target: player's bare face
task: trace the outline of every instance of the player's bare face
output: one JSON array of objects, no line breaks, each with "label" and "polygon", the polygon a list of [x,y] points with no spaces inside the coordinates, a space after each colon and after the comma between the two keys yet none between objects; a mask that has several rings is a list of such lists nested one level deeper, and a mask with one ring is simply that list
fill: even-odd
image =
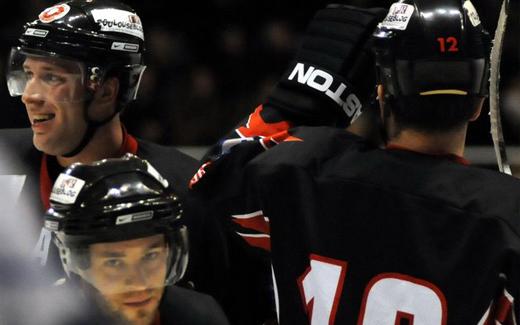
[{"label": "player's bare face", "polygon": [[69,61],[38,57],[27,57],[23,65],[27,81],[22,97],[33,131],[33,142],[36,148],[48,154],[59,156],[72,151],[79,143],[86,129],[86,123],[83,117],[83,110],[85,89],[82,85],[82,73],[79,64]]},{"label": "player's bare face", "polygon": [[168,251],[163,234],[127,241],[111,243],[98,243],[90,246],[91,266],[89,270],[91,282],[101,293],[111,310],[122,316],[133,325],[148,325],[152,323],[157,315],[159,303],[163,293],[167,265]]}]

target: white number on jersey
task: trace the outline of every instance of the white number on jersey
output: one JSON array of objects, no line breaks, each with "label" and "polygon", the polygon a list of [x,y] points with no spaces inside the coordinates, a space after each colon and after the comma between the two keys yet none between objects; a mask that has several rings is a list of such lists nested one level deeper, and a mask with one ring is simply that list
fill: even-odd
[{"label": "white number on jersey", "polygon": [[342,290],[347,266],[346,262],[311,254],[310,268],[300,277],[298,281],[302,295],[304,298],[308,315],[312,315],[311,325],[328,324],[333,324],[335,316]]},{"label": "white number on jersey", "polygon": [[[409,325],[445,325],[447,320],[447,305],[443,293],[434,285],[426,281],[397,273],[384,273],[376,276],[371,280],[366,288],[358,321],[358,325],[395,325],[407,320]],[[311,325],[330,325],[334,324],[336,313],[343,288],[347,266],[347,262],[312,254],[310,254],[310,267],[300,277],[298,281],[305,306]]]},{"label": "white number on jersey", "polygon": [[440,290],[428,282],[400,274],[390,273],[381,274],[373,278],[365,290],[365,294],[358,324],[369,325],[388,325],[401,324],[401,320],[408,319],[408,324],[433,325],[440,325],[446,323],[446,314],[447,310],[444,296]]},{"label": "white number on jersey", "polygon": [[52,232],[45,228],[41,228],[40,236],[36,245],[33,250],[32,256],[37,259],[41,259],[40,260],[41,265],[45,265],[47,261],[49,251],[49,247],[51,243],[52,239]]}]

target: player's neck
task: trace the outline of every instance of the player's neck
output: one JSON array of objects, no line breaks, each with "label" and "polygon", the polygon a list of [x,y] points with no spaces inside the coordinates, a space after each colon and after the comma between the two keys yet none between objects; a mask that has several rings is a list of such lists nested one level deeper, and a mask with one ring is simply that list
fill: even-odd
[{"label": "player's neck", "polygon": [[441,133],[425,133],[409,129],[402,130],[388,141],[388,145],[393,145],[403,147],[413,151],[428,154],[453,154],[461,157],[464,155],[466,132],[467,127],[465,127],[456,131]]},{"label": "player's neck", "polygon": [[57,159],[59,164],[64,167],[67,167],[76,162],[89,163],[106,158],[113,158],[118,156],[123,142],[123,133],[121,123],[118,116],[115,116],[111,121],[97,129],[91,140],[83,150],[78,154],[72,157],[68,157],[58,156]]}]

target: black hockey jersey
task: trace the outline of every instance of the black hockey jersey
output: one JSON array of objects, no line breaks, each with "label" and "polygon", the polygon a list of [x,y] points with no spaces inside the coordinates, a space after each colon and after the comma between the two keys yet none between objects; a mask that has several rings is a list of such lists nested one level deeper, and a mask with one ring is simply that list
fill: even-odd
[{"label": "black hockey jersey", "polygon": [[214,299],[210,296],[180,287],[176,286],[171,286],[166,288],[159,308],[160,312],[160,325],[167,325],[171,324],[178,325],[225,325],[229,324],[227,318],[221,308]]},{"label": "black hockey jersey", "polygon": [[463,159],[455,156],[432,156],[397,148],[379,149],[366,144],[363,139],[338,129],[319,127],[294,129],[279,145],[266,151],[258,141],[244,141],[199,171],[191,185],[202,192],[211,189],[212,194],[229,216],[237,234],[254,249],[271,249],[280,324],[480,324],[511,323],[520,316],[518,304],[514,302],[520,295],[520,180],[492,171],[468,166]]}]

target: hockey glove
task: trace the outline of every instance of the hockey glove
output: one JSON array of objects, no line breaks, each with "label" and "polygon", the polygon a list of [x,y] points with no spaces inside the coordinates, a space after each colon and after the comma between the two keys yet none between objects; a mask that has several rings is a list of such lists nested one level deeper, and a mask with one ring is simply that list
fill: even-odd
[{"label": "hockey glove", "polygon": [[369,103],[375,87],[375,62],[370,47],[370,37],[378,22],[383,19],[387,11],[382,8],[365,9],[344,5],[335,4],[318,11],[308,25],[300,47],[293,61],[264,104],[265,108],[272,108],[280,113],[282,119],[290,121],[295,125],[316,125],[347,126],[360,115]]}]

